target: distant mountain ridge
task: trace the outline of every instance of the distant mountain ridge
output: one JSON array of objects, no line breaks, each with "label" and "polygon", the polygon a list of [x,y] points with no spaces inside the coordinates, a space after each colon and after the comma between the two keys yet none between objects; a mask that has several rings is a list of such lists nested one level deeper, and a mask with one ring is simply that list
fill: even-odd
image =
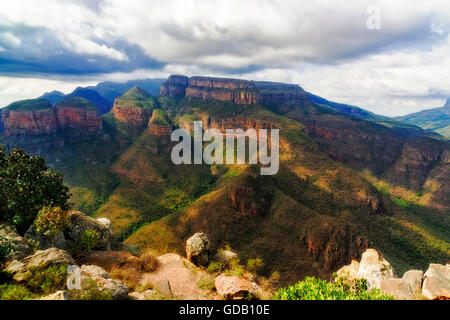
[{"label": "distant mountain ridge", "polygon": [[444,106],[436,108],[425,110],[418,112],[399,117],[394,118],[394,119],[410,124],[416,125],[422,128],[432,130],[442,135],[448,139],[450,139],[450,98],[448,98]]}]

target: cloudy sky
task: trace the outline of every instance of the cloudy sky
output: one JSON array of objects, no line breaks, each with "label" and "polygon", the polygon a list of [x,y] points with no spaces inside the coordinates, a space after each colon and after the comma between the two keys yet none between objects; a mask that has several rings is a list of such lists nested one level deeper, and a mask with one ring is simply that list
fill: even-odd
[{"label": "cloudy sky", "polygon": [[13,101],[36,97],[47,91],[58,90],[68,93],[79,85],[91,85],[104,80],[122,81],[141,78],[165,77],[173,73],[191,75],[208,75],[279,81],[299,84],[306,90],[334,101],[357,105],[374,112],[390,116],[401,115],[427,108],[442,106],[450,93],[450,2],[446,0],[389,0],[385,1],[345,0],[290,1],[286,0],[180,0],[176,1],[138,0],[0,0],[0,108]]}]

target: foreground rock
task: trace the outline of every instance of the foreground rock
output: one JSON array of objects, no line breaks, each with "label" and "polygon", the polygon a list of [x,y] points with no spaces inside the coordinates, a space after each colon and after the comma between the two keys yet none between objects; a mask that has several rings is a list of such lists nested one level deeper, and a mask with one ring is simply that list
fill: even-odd
[{"label": "foreground rock", "polygon": [[71,211],[68,215],[68,226],[64,229],[64,234],[66,241],[71,242],[74,244],[83,244],[82,237],[83,233],[87,230],[94,230],[98,233],[99,237],[98,244],[96,248],[101,249],[105,249],[110,250],[110,242],[113,231],[112,224],[109,220],[105,218],[101,218],[97,220],[90,217],[78,211]]},{"label": "foreground rock", "polygon": [[388,261],[385,260],[381,254],[377,251],[373,249],[367,249],[362,255],[357,274],[357,278],[361,279],[363,278],[369,280],[376,279],[380,279],[393,278],[395,275],[394,270]]},{"label": "foreground rock", "polygon": [[375,249],[368,249],[363,253],[361,262],[354,261],[349,265],[343,267],[337,271],[337,277],[346,277],[353,280],[366,279],[368,283],[369,288],[377,288],[399,300],[411,300],[424,298],[429,299],[450,299],[450,265],[430,264],[429,268],[425,274],[420,270],[410,270],[404,273],[403,278],[396,278],[394,271],[390,264]]},{"label": "foreground rock", "polygon": [[19,261],[15,260],[7,267],[6,271],[12,274],[14,280],[19,282],[27,280],[32,274],[32,271],[36,269],[36,268],[41,269],[52,266],[64,266],[73,265],[74,261],[69,253],[63,250],[56,248],[52,248],[45,250],[39,250],[34,254],[23,259]]},{"label": "foreground rock", "polygon": [[252,296],[258,297],[262,294],[262,289],[254,282],[246,279],[235,276],[228,276],[223,274],[216,277],[215,282],[215,286],[218,293],[223,297],[227,299],[237,300],[246,298]]},{"label": "foreground rock", "polygon": [[435,264],[430,264],[430,265],[424,276],[424,280],[422,288],[422,294],[425,298],[430,299],[441,299],[443,298],[450,299],[450,264],[445,265]]},{"label": "foreground rock", "polygon": [[229,250],[221,250],[214,256],[214,260],[222,263],[226,265],[228,265],[234,261],[238,261],[239,259],[238,255],[234,252]]},{"label": "foreground rock", "polygon": [[207,237],[204,233],[196,233],[190,238],[186,242],[186,253],[188,260],[198,266],[204,266],[208,263],[209,259],[209,255],[211,246],[210,242]]},{"label": "foreground rock", "polygon": [[79,270],[75,270],[70,273],[70,276],[74,276],[73,272],[77,272],[81,273],[81,289],[73,289],[76,290],[80,290],[85,291],[89,289],[90,280],[94,280],[98,286],[99,290],[103,291],[107,290],[111,295],[112,300],[124,300],[128,298],[128,289],[126,285],[121,282],[117,280],[113,280],[105,270],[100,267],[93,265],[83,265]]},{"label": "foreground rock", "polygon": [[113,232],[113,228],[112,223],[109,219],[105,218],[94,219],[78,211],[70,211],[67,218],[68,222],[67,226],[59,233],[55,236],[45,236],[36,232],[33,224],[26,233],[25,237],[28,241],[39,245],[39,249],[43,250],[54,247],[64,249],[78,248],[83,245],[82,235],[87,230],[95,230],[99,236],[98,244],[95,249],[110,250],[110,243]]},{"label": "foreground rock", "polygon": [[27,256],[32,252],[30,248],[27,240],[19,235],[15,227],[6,223],[0,223],[0,238],[5,238],[14,242],[15,250],[11,252],[6,255],[6,261],[9,261],[21,259]]}]

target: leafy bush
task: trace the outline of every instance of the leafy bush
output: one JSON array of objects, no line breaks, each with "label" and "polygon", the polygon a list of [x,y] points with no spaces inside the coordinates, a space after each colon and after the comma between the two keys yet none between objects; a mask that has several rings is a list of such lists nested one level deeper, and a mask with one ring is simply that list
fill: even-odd
[{"label": "leafy bush", "polygon": [[37,156],[31,156],[25,152],[18,148],[13,149],[7,157],[6,155],[5,148],[0,145],[0,219],[16,225],[19,233],[25,232],[33,222],[37,214],[42,207],[49,206],[58,206],[65,210],[69,209],[68,199],[70,198],[69,189],[63,182],[63,175],[53,170],[46,167],[45,160]]},{"label": "leafy bush", "polygon": [[237,261],[232,261],[229,266],[228,270],[226,271],[226,275],[231,276],[239,276],[237,277],[243,276],[244,272],[244,269],[239,265]]},{"label": "leafy bush", "polygon": [[84,278],[82,281],[82,289],[77,289],[69,290],[68,294],[71,300],[112,300],[112,292],[107,289],[101,289],[101,288],[96,280],[91,278]]},{"label": "leafy bush", "polygon": [[278,290],[273,299],[282,300],[391,300],[394,298],[377,289],[368,290],[366,280],[359,280],[351,282],[342,278],[333,283],[312,277],[308,277],[294,285],[287,288],[282,288]]},{"label": "leafy bush", "polygon": [[47,295],[64,288],[66,284],[66,280],[67,276],[66,274],[67,270],[67,266],[51,266],[44,269],[37,269],[31,270],[32,276],[26,281],[25,285],[33,292],[39,293]]},{"label": "leafy bush", "polygon": [[62,231],[67,224],[67,215],[66,211],[64,211],[59,207],[44,207],[39,211],[34,223],[37,233],[47,236],[54,237],[59,234],[58,233]]},{"label": "leafy bush", "polygon": [[87,229],[89,230],[85,230],[82,234],[82,243],[86,246],[88,251],[89,251],[93,248],[95,248],[98,244],[99,238],[99,234],[96,230],[92,229]]},{"label": "leafy bush", "polygon": [[24,286],[13,284],[4,284],[0,285],[0,300],[28,300],[35,299],[36,295],[29,290],[29,289]]},{"label": "leafy bush", "polygon": [[16,247],[16,241],[11,239],[8,239],[4,237],[0,237],[0,267],[2,266],[5,261],[7,255],[14,251]]}]

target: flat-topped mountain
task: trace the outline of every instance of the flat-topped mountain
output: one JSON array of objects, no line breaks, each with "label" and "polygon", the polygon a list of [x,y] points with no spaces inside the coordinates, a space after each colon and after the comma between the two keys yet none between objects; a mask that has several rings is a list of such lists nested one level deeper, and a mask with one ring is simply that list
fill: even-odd
[{"label": "flat-topped mountain", "polygon": [[432,130],[442,135],[448,139],[450,139],[450,97],[446,102],[443,107],[436,108],[424,110],[419,112],[410,114],[405,116],[397,117],[395,119],[406,123],[419,126],[422,128]]},{"label": "flat-topped mountain", "polygon": [[33,99],[29,100],[25,100],[12,103],[5,108],[1,110],[2,116],[2,122],[5,128],[5,134],[9,136],[14,135],[37,135],[56,132],[57,128],[56,119],[51,105],[49,101],[44,99]]}]

